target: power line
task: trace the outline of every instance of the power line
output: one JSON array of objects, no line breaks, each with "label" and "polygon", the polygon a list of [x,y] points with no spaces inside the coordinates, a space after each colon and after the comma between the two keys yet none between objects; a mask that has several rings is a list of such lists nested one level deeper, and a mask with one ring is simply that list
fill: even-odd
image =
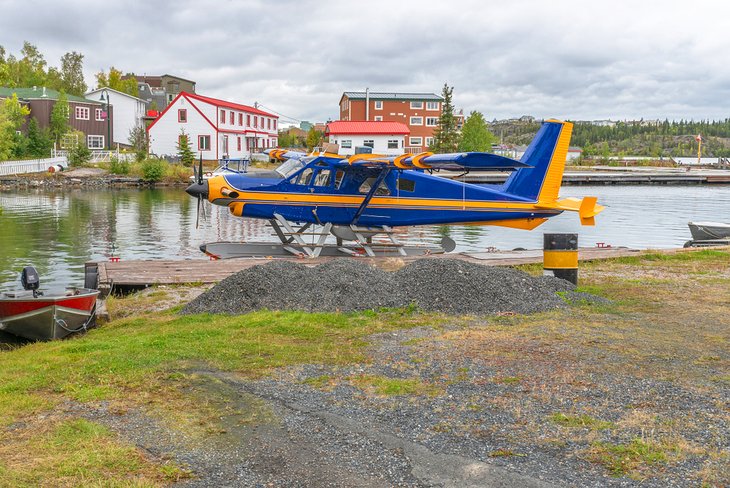
[{"label": "power line", "polygon": [[296,118],[285,115],[278,112],[265,106],[264,105],[257,102],[258,107],[261,107],[274,114],[277,115],[282,118],[287,119],[292,122],[301,123],[301,120]]}]

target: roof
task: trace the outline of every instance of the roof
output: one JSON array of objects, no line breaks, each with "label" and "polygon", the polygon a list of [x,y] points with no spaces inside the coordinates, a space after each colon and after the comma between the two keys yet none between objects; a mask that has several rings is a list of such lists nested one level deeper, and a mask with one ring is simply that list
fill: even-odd
[{"label": "roof", "polygon": [[406,135],[410,134],[409,128],[404,124],[400,122],[374,121],[332,121],[327,124],[326,130],[326,134],[376,135],[390,135],[401,134]]},{"label": "roof", "polygon": [[[19,88],[0,87],[0,98],[4,98],[9,97],[16,93],[19,99],[24,100],[42,99],[59,100],[60,92],[45,87],[45,95],[43,87]],[[66,94],[68,101],[80,102],[84,103],[97,104],[101,105],[102,102],[68,94]]]},{"label": "roof", "polygon": [[138,101],[144,102],[146,105],[147,101],[139,98],[120,91],[107,87],[99,87],[98,89],[92,90],[85,94],[87,96],[93,93],[97,93],[106,90],[134,99]]},{"label": "roof", "polygon": [[[397,92],[369,92],[368,97],[373,100],[403,100],[407,101],[414,100],[425,100],[442,101],[444,98],[433,93],[419,93]],[[347,96],[350,100],[357,99],[366,99],[366,92],[344,92],[343,97]]]},{"label": "roof", "polygon": [[278,116],[255,108],[247,105],[238,104],[196,94],[185,92],[180,92],[183,96],[208,103],[220,107],[225,107],[244,111],[255,114],[268,116],[278,119]]}]

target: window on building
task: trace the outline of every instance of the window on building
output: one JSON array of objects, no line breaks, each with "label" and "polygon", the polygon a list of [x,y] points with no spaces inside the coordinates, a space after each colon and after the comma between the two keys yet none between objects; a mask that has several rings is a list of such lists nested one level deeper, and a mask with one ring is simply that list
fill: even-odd
[{"label": "window on building", "polygon": [[247,122],[246,123],[246,124],[249,128],[251,125],[251,117],[252,116],[248,115],[246,117]]},{"label": "window on building", "polygon": [[78,120],[89,120],[90,114],[90,109],[87,107],[86,107],[79,106],[75,107],[75,119]]},{"label": "window on building", "polygon": [[396,140],[388,140],[388,141],[387,145],[388,149],[397,149],[399,146],[397,138]]},{"label": "window on building", "polygon": [[239,113],[238,120],[238,124],[239,126],[243,126],[243,114]]},{"label": "window on building", "polygon": [[271,125],[272,120],[271,119],[267,119],[267,127],[270,131],[271,129],[271,127],[272,123]]},{"label": "window on building", "polygon": [[254,116],[253,119],[253,127],[258,127],[258,117]]},{"label": "window on building", "polygon": [[187,110],[185,109],[179,109],[178,112],[178,122],[182,123],[186,123],[187,121]]},{"label": "window on building", "polygon": [[260,119],[260,125],[263,130],[264,127],[264,119],[263,117],[259,117]]},{"label": "window on building", "polygon": [[383,117],[381,116],[375,116],[374,119],[374,121],[382,121],[383,119]]},{"label": "window on building", "polygon": [[439,118],[437,117],[426,117],[426,126],[430,126],[433,127],[438,125]]},{"label": "window on building", "polygon": [[352,148],[352,140],[342,140],[340,143],[340,147],[343,148],[347,149]]},{"label": "window on building", "polygon": [[277,128],[277,120],[274,119],[273,122],[273,130],[276,130]]},{"label": "window on building", "polygon": [[104,135],[87,135],[87,147],[90,149],[104,149]]},{"label": "window on building", "polygon": [[423,117],[417,117],[414,116],[410,117],[410,125],[423,125]]},{"label": "window on building", "polygon": [[421,146],[422,144],[422,137],[410,137],[409,140],[409,145],[412,146]]},{"label": "window on building", "polygon": [[229,114],[229,121],[230,125],[235,125],[235,113],[232,111],[230,111]]},{"label": "window on building", "polygon": [[220,120],[219,118],[220,123],[225,123],[226,120],[225,115],[225,110],[221,110],[220,113]]},{"label": "window on building", "polygon": [[416,102],[412,101],[410,103],[410,108],[413,109],[423,109],[423,102],[421,101]]},{"label": "window on building", "polygon": [[241,136],[238,136],[237,139],[237,150],[240,151],[241,151],[242,145],[242,140]]},{"label": "window on building", "polygon": [[381,100],[378,100],[374,101],[374,109],[377,110],[382,110],[383,108],[383,103]]},{"label": "window on building", "polygon": [[427,102],[426,105],[426,110],[439,110],[439,102]]},{"label": "window on building", "polygon": [[167,94],[167,102],[168,104],[172,102],[174,98],[175,95],[171,93],[172,94]]},{"label": "window on building", "polygon": [[426,137],[425,139],[425,143],[427,147],[431,147],[433,144],[434,138],[432,137]]},{"label": "window on building", "polygon": [[104,121],[104,114],[105,116],[103,109],[99,108],[96,108],[95,111],[95,120],[98,121]]},{"label": "window on building", "polygon": [[198,150],[203,151],[205,151],[210,150],[211,146],[210,141],[210,135],[199,135],[198,138]]},{"label": "window on building", "polygon": [[363,146],[367,147],[374,148],[374,140],[364,140],[363,142]]},{"label": "window on building", "polygon": [[399,191],[404,191],[413,192],[415,189],[415,181],[403,178],[399,178],[397,181],[397,187]]}]

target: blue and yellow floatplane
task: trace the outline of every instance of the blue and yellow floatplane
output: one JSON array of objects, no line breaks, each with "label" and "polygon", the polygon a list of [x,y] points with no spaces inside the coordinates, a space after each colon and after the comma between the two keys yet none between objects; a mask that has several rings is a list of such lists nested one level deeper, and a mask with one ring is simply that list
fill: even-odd
[{"label": "blue and yellow floatplane", "polygon": [[[564,211],[577,211],[582,225],[595,225],[594,217],[604,209],[594,197],[560,199],[559,195],[572,129],[572,123],[549,119],[542,126],[520,161],[489,153],[407,154],[391,157],[369,154],[357,154],[349,157],[323,152],[309,154],[275,149],[267,151],[271,158],[284,162],[274,171],[224,175],[203,180],[201,167],[196,173],[196,182],[185,190],[201,202],[204,197],[215,205],[227,206],[234,216],[266,219],[270,221],[286,252],[317,257],[325,246],[325,238],[332,233],[337,239],[337,249],[352,253],[343,241],[356,241],[359,250],[365,245],[365,254],[374,255],[378,251],[367,245],[375,234],[389,235],[398,249],[392,227],[441,224],[468,224],[491,225],[531,230]],[[462,171],[514,171],[502,185],[471,184],[433,175],[440,170]],[[307,243],[302,236],[314,234],[306,231],[313,225],[321,227],[317,242]]]}]

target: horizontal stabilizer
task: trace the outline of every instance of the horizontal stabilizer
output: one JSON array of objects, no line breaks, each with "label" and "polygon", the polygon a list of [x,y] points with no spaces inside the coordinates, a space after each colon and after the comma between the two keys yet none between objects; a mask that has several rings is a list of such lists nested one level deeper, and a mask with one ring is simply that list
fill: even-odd
[{"label": "horizontal stabilizer", "polygon": [[275,159],[281,161],[289,159],[300,159],[306,156],[308,154],[296,151],[291,151],[280,149],[267,149],[262,152],[268,155],[271,159]]},{"label": "horizontal stabilizer", "polygon": [[595,216],[605,209],[605,207],[597,204],[597,197],[590,196],[580,199],[572,197],[565,198],[551,203],[545,202],[540,202],[535,206],[542,208],[578,212],[582,225],[590,226],[595,225]]}]

